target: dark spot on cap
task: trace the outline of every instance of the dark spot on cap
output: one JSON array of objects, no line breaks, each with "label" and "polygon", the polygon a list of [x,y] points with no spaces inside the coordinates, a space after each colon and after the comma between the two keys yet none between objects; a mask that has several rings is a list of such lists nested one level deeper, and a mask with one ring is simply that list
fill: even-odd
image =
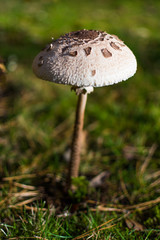
[{"label": "dark spot on cap", "polygon": [[96,74],[96,70],[92,70],[91,73],[92,77],[93,76]]},{"label": "dark spot on cap", "polygon": [[40,67],[43,65],[44,61],[45,60],[40,60],[38,64],[39,68]]},{"label": "dark spot on cap", "polygon": [[43,56],[41,56],[40,55],[39,60],[42,60],[43,58]]},{"label": "dark spot on cap", "polygon": [[100,37],[99,39],[100,41],[104,41],[104,37]]},{"label": "dark spot on cap", "polygon": [[90,55],[92,48],[90,47],[88,47],[84,49],[86,56]]},{"label": "dark spot on cap", "polygon": [[62,48],[62,53],[64,53],[68,48],[68,46],[64,46],[66,47]]},{"label": "dark spot on cap", "polygon": [[103,48],[105,49],[101,49],[101,51],[104,57],[107,58],[112,56],[112,53],[107,50],[107,48]]},{"label": "dark spot on cap", "polygon": [[114,48],[116,50],[121,50],[119,46],[118,46],[113,42],[110,43],[110,44],[112,48]]},{"label": "dark spot on cap", "polygon": [[77,55],[77,51],[73,51],[69,52],[69,55],[75,57]]},{"label": "dark spot on cap", "polygon": [[104,36],[109,35],[105,32],[101,32],[101,37],[106,37]]}]

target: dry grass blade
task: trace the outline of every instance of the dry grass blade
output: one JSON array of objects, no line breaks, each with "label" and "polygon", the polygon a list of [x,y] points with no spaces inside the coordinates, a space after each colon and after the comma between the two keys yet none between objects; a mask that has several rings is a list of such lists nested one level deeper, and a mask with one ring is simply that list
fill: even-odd
[{"label": "dry grass blade", "polygon": [[93,200],[87,200],[87,203],[94,204],[100,204],[100,202]]},{"label": "dry grass blade", "polygon": [[114,226],[116,226],[116,224],[112,224],[114,225],[110,225],[106,227],[104,227],[99,229],[98,232],[111,228]]},{"label": "dry grass blade", "polygon": [[131,199],[130,195],[129,194],[125,183],[122,176],[122,174],[120,171],[120,181],[121,187],[125,197],[129,200],[130,204],[132,202]]},{"label": "dry grass blade", "polygon": [[147,205],[149,206],[145,206],[143,207],[144,206],[137,208],[139,209],[135,209],[135,210],[142,211],[146,210],[152,207],[154,205]]},{"label": "dry grass blade", "polygon": [[32,178],[37,177],[37,174],[26,174],[17,176],[7,177],[3,178],[4,181],[9,181],[18,180],[26,178]]},{"label": "dry grass blade", "polygon": [[25,205],[39,199],[39,197],[34,197],[32,198],[31,198],[27,200],[17,203],[13,205],[9,205],[9,208],[14,208]]},{"label": "dry grass blade", "polygon": [[64,120],[64,121],[54,128],[53,137],[54,135],[54,137],[58,135],[62,132],[66,130],[68,128],[68,124],[70,119],[68,118]]},{"label": "dry grass blade", "polygon": [[145,202],[137,204],[130,206],[125,207],[125,209],[131,209],[129,210],[134,209],[140,210],[140,208],[143,208],[144,210],[144,207],[148,207],[146,208],[150,207],[155,204],[160,203],[160,197],[159,197],[156,199]]},{"label": "dry grass blade", "polygon": [[154,179],[160,176],[160,170],[157,171],[151,174],[149,174],[144,178],[147,180]]},{"label": "dry grass blade", "polygon": [[[92,232],[87,233],[89,232],[86,233],[81,235],[71,240],[79,239],[83,238],[83,240],[85,236],[86,237],[90,235],[91,233]],[[96,229],[97,231],[98,232],[111,228],[117,224],[112,224],[114,225],[109,225],[109,226],[98,229]],[[88,239],[94,235],[93,233],[91,236],[86,239]],[[94,229],[93,231],[95,231]]]},{"label": "dry grass blade", "polygon": [[0,119],[2,116],[2,118],[6,116],[8,106],[6,90],[6,69],[4,63],[3,65],[3,61],[1,57],[0,58]]},{"label": "dry grass blade", "polygon": [[[90,230],[85,233],[83,233],[83,234],[76,237],[71,240],[75,240],[83,238],[89,235],[90,234],[92,233],[90,232],[96,231],[100,231],[100,228],[105,225],[113,221],[114,220],[116,219],[110,219],[110,220],[94,228]],[[116,224],[107,226],[107,228],[109,228],[115,225]]]},{"label": "dry grass blade", "polygon": [[36,196],[40,193],[37,191],[26,191],[28,192],[21,191],[23,192],[15,193],[11,193],[12,196],[17,197],[27,197],[32,196]]},{"label": "dry grass blade", "polygon": [[[28,210],[29,210],[37,212],[39,211],[39,208],[35,207],[32,206],[32,207],[25,205],[23,206]],[[40,208],[41,211],[47,211],[49,209],[45,208]]]},{"label": "dry grass blade", "polygon": [[142,175],[143,175],[152,157],[155,152],[156,148],[157,148],[157,144],[154,143],[149,150],[148,156],[146,158],[139,171],[139,174]]},{"label": "dry grass blade", "polygon": [[36,212],[38,212],[40,210],[45,212],[48,211],[51,213],[54,213],[55,212],[55,208],[53,207],[48,209],[46,208],[40,208],[31,206],[31,207],[27,205],[24,205],[25,209],[30,210]]},{"label": "dry grass blade", "polygon": [[17,187],[29,190],[35,190],[35,187],[33,186],[28,185],[19,183],[17,182],[12,183]]},{"label": "dry grass blade", "polygon": [[8,196],[6,197],[2,200],[0,201],[0,205],[2,205],[7,202],[8,202],[9,199]]},{"label": "dry grass blade", "polygon": [[[160,197],[156,198],[156,199],[141,203],[133,205],[126,206],[124,205],[114,205],[114,207],[106,207],[102,205],[104,204],[99,205],[95,208],[90,208],[92,212],[93,211],[98,211],[96,210],[102,211],[106,211],[106,212],[108,211],[123,212],[127,214],[131,213],[130,212],[130,211],[137,210],[141,211],[149,208],[156,204],[160,203]],[[96,202],[91,200],[88,200],[89,203],[96,204]]]},{"label": "dry grass blade", "polygon": [[48,240],[48,239],[36,236],[32,237],[25,237],[21,236],[23,237],[13,237],[8,239],[8,240],[12,240],[25,239],[35,239]]},{"label": "dry grass blade", "polygon": [[96,207],[98,208],[90,208],[91,211],[95,211],[99,210],[100,211],[113,212],[113,211],[116,212],[124,212],[127,210],[125,209],[115,208],[109,207],[105,207],[100,205],[98,206]]},{"label": "dry grass blade", "polygon": [[149,188],[152,188],[158,186],[156,185],[160,185],[160,178],[156,180],[149,185]]}]

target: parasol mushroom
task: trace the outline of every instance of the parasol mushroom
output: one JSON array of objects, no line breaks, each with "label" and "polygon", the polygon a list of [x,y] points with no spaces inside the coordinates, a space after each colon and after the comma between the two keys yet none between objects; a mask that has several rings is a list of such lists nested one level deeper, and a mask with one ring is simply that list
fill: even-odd
[{"label": "parasol mushroom", "polygon": [[83,128],[84,112],[88,93],[92,92],[94,87],[100,87],[114,84],[126,80],[135,74],[137,67],[136,58],[132,52],[116,35],[112,35],[102,31],[90,30],[81,30],[68,33],[56,40],[52,40],[52,42],[36,56],[33,62],[33,70],[37,77],[60,84],[71,85],[73,90],[74,90],[78,96],[78,101],[71,150],[71,154],[68,177],[69,179],[69,185],[71,185],[71,179],[78,176],[80,160],[81,136]]}]

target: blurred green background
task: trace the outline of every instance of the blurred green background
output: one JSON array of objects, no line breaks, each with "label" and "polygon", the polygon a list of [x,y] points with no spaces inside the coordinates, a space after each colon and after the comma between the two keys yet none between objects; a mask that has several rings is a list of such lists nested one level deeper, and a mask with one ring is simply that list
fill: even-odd
[{"label": "blurred green background", "polygon": [[[148,186],[151,182],[146,176],[158,171],[160,167],[160,116],[160,0],[136,0],[132,1],[126,0],[83,0],[79,1],[55,0],[6,0],[1,3],[0,14],[0,55],[3,59],[7,70],[7,78],[1,99],[0,108],[4,108],[3,114],[0,121],[0,157],[1,161],[0,172],[2,177],[43,171],[55,173],[62,178],[66,176],[67,170],[66,152],[70,145],[74,120],[74,115],[77,98],[74,92],[70,92],[70,87],[58,85],[37,79],[33,74],[31,66],[34,57],[45,45],[51,41],[51,37],[57,38],[65,33],[82,29],[93,29],[106,31],[111,34],[115,34],[131,48],[137,59],[138,67],[136,75],[127,81],[111,86],[96,89],[88,98],[85,120],[86,140],[82,155],[80,174],[92,177],[104,170],[110,171],[110,177],[107,184],[107,201],[114,202],[113,190],[117,197],[123,193],[119,183],[122,176],[133,202],[139,202],[159,197],[158,184],[152,190],[148,190]],[[153,146],[155,150],[151,156],[142,176],[139,172]],[[2,104],[5,100],[8,104]],[[129,201],[125,199],[124,203]]]}]

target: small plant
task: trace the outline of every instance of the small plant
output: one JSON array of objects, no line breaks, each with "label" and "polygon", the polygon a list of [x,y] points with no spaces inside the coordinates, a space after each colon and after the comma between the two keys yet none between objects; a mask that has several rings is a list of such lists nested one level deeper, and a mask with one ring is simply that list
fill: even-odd
[{"label": "small plant", "polygon": [[72,191],[70,188],[68,192],[70,197],[76,201],[76,202],[80,202],[87,196],[89,183],[85,176],[78,176],[80,177],[72,178]]}]

